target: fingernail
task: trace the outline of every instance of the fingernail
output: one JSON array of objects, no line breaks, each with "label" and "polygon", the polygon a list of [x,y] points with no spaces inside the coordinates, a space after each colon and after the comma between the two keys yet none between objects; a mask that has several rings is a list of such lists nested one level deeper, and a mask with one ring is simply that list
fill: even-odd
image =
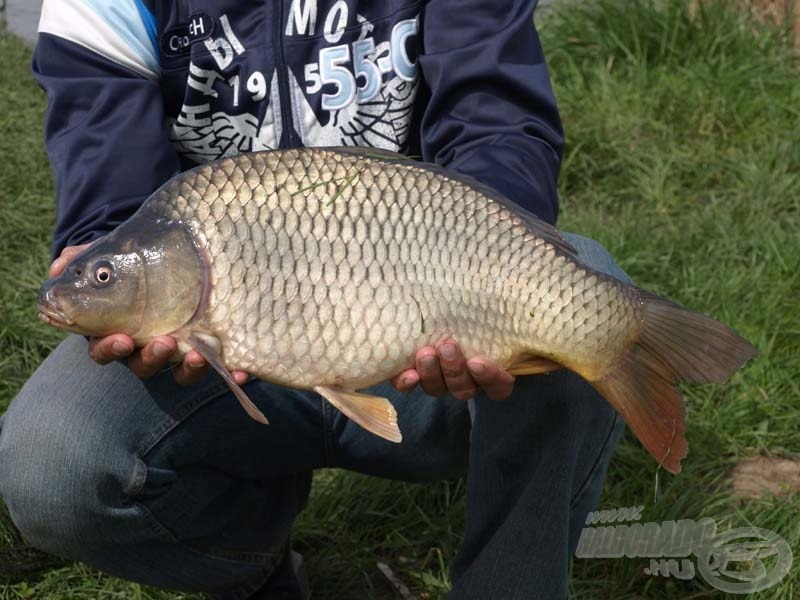
[{"label": "fingernail", "polygon": [[417,379],[411,376],[407,376],[403,378],[402,382],[403,386],[407,387],[411,387],[417,384]]},{"label": "fingernail", "polygon": [[439,350],[440,355],[446,360],[454,360],[456,357],[456,352],[454,344],[446,344],[441,346]]},{"label": "fingernail", "polygon": [[472,364],[468,363],[468,368],[473,375],[481,376],[485,373],[486,369],[484,365],[480,363],[476,363]]},{"label": "fingernail", "polygon": [[188,362],[185,364],[191,369],[199,369],[204,367],[205,366],[205,362],[196,363]]},{"label": "fingernail", "polygon": [[112,343],[111,349],[114,355],[118,357],[123,357],[129,353],[129,347],[124,342],[116,341]]},{"label": "fingernail", "polygon": [[428,371],[432,370],[435,366],[436,362],[436,358],[430,355],[423,357],[420,361],[420,365],[424,371]]},{"label": "fingernail", "polygon": [[164,344],[160,342],[156,342],[153,347],[153,354],[158,358],[166,358],[170,353],[169,347]]}]

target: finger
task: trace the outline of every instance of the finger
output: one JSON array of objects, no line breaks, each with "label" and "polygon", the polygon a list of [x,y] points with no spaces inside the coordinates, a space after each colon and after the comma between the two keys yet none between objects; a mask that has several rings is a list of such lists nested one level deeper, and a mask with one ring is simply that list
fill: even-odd
[{"label": "finger", "polygon": [[182,385],[190,385],[198,382],[204,377],[208,370],[208,366],[204,358],[196,350],[191,350],[184,355],[184,359],[173,367],[173,372],[176,382]]},{"label": "finger", "polygon": [[456,343],[452,341],[445,341],[436,346],[440,359],[441,370],[448,390],[454,398],[461,400],[465,400],[474,396],[478,390],[476,383],[472,378],[466,367],[466,361],[460,349]]},{"label": "finger", "polygon": [[139,351],[132,354],[128,361],[128,366],[134,374],[141,378],[145,379],[150,377],[165,367],[169,362],[171,357],[177,349],[177,344],[174,338],[167,336],[159,336],[150,341]]},{"label": "finger", "polygon": [[116,360],[129,356],[134,350],[134,342],[130,337],[122,334],[117,334],[104,337],[94,337],[89,340],[89,354],[92,359],[99,364],[104,365]]},{"label": "finger", "polygon": [[415,388],[420,382],[420,375],[418,371],[414,369],[407,369],[391,379],[391,383],[398,391],[405,392],[409,392]]},{"label": "finger", "polygon": [[249,379],[249,375],[247,372],[235,370],[236,371],[231,371],[232,376],[238,385],[244,385]]},{"label": "finger", "polygon": [[447,391],[447,387],[440,368],[438,355],[435,348],[431,347],[424,347],[416,353],[416,370],[419,375],[419,382],[424,391],[428,394],[435,397],[444,395]]},{"label": "finger", "polygon": [[[209,367],[203,356],[194,350],[190,350],[184,357],[182,361],[173,367],[173,373],[177,383],[184,385],[190,385],[199,382],[207,373]],[[231,371],[231,373],[236,383],[241,386],[248,382],[249,374],[243,371]]]},{"label": "finger", "polygon": [[69,246],[65,248],[62,251],[60,255],[51,265],[49,269],[49,277],[55,277],[61,274],[66,266],[69,264],[74,257],[92,244],[94,242],[75,246]]},{"label": "finger", "polygon": [[471,376],[481,389],[483,390],[487,397],[493,400],[503,400],[509,397],[512,393],[515,380],[513,376],[493,362],[483,357],[477,357],[467,360],[467,367]]}]

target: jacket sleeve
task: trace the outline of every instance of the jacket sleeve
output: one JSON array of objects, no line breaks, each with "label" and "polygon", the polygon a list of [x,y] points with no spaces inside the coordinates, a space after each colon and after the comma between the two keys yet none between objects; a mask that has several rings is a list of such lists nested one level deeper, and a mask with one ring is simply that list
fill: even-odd
[{"label": "jacket sleeve", "polygon": [[555,223],[558,207],[556,184],[563,146],[563,133],[543,54],[533,22],[533,13],[536,3],[532,0],[431,0],[425,8],[421,20],[422,47],[418,62],[430,94],[429,102],[422,117],[421,146],[423,159],[467,174],[498,190],[510,199],[550,223]]},{"label": "jacket sleeve", "polygon": [[45,141],[56,183],[57,216],[52,250],[55,257],[67,245],[86,243],[108,232],[130,216],[153,191],[180,169],[179,159],[169,140],[163,123],[164,111],[159,84],[155,23],[140,0],[45,0],[39,28],[39,37],[32,65],[34,77],[47,93],[48,103],[45,121]]}]

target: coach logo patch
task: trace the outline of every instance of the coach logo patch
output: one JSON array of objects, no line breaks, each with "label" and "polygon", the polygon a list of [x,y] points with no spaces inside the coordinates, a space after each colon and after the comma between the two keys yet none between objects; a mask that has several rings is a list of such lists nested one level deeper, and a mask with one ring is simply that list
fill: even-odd
[{"label": "coach logo patch", "polygon": [[207,39],[212,34],[214,27],[214,21],[206,14],[200,13],[189,17],[188,22],[171,28],[162,34],[160,42],[161,49],[164,54],[170,56],[176,56],[181,54],[188,53],[193,43]]}]

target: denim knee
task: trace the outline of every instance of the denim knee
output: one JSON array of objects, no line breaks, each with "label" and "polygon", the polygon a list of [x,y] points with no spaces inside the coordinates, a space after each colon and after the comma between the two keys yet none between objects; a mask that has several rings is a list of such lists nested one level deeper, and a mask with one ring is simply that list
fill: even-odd
[{"label": "denim knee", "polygon": [[[293,431],[298,451],[305,448],[316,423],[316,413],[300,402],[275,401],[271,408],[288,407],[287,428],[266,431],[238,410],[223,381],[211,376],[196,386],[178,386],[167,371],[143,383],[121,363],[99,366],[88,357],[86,340],[72,335],[51,354],[24,387],[0,422],[0,494],[24,537],[33,545],[51,553],[87,563],[116,576],[154,586],[196,592],[253,589],[263,583],[282,557],[292,523],[307,497],[311,472],[279,471],[249,448],[282,449]],[[309,415],[295,409],[307,407]]]},{"label": "denim knee", "polygon": [[107,520],[117,519],[132,508],[124,504],[125,490],[134,484],[137,472],[135,456],[126,456],[122,448],[115,451],[92,442],[90,432],[86,431],[80,411],[59,411],[49,407],[41,408],[47,400],[22,393],[16,399],[3,419],[0,435],[0,495],[8,506],[12,519],[26,540],[42,550],[75,560],[89,560],[99,544],[105,545],[113,540],[98,538],[98,531],[109,531]]},{"label": "denim knee", "polygon": [[113,543],[113,539],[104,539],[98,532],[110,532],[108,520],[124,520],[127,511],[136,510],[126,502],[127,493],[144,479],[146,469],[133,452],[126,449],[122,438],[115,435],[121,424],[113,422],[121,416],[108,409],[110,404],[125,402],[121,397],[103,402],[99,394],[121,387],[118,375],[126,368],[118,364],[87,371],[70,362],[87,361],[84,339],[70,339],[56,350],[25,385],[0,422],[0,495],[7,505],[12,519],[28,542],[43,550],[69,558],[83,560],[99,544]]}]

